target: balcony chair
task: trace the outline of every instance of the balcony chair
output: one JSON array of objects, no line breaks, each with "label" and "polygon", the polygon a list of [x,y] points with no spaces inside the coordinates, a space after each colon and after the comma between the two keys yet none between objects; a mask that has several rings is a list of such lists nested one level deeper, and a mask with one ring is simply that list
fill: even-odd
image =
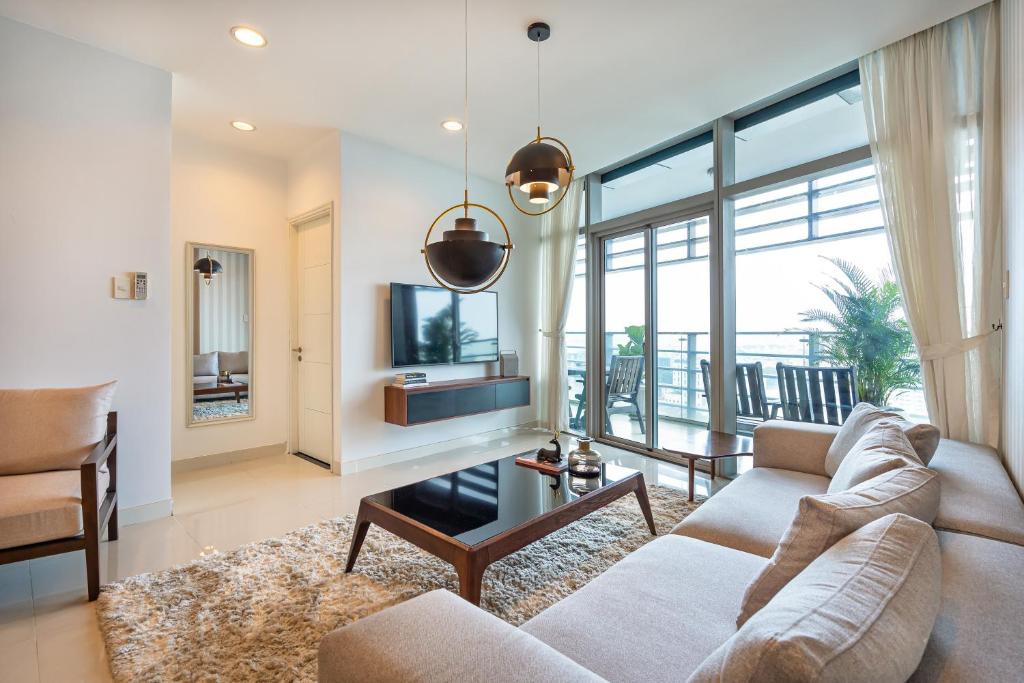
[{"label": "balcony chair", "polygon": [[[758,361],[751,363],[736,363],[737,400],[736,405],[737,420],[747,423],[764,422],[776,418],[781,405],[767,400],[762,364]],[[711,388],[710,367],[709,360],[704,359],[700,361],[702,379],[704,390],[703,397],[710,403]],[[710,460],[710,473],[713,480],[716,475],[716,460]]]},{"label": "balcony chair", "polygon": [[643,377],[644,363],[644,356],[622,356],[614,355],[611,359],[611,363],[606,385],[605,427],[609,435],[613,433],[611,416],[615,414],[630,414],[635,416],[639,423],[641,434],[645,434],[645,426],[642,412],[638,403],[639,388]]},{"label": "balcony chair", "polygon": [[776,365],[783,416],[785,420],[835,425],[842,425],[858,401],[855,367],[832,367],[787,365],[780,362]]},{"label": "balcony chair", "polygon": [[100,582],[99,541],[105,529],[110,541],[118,539],[117,472],[117,412],[108,412],[116,383],[73,389],[0,390],[0,559],[0,565],[85,549],[88,600],[95,600],[99,596]]}]

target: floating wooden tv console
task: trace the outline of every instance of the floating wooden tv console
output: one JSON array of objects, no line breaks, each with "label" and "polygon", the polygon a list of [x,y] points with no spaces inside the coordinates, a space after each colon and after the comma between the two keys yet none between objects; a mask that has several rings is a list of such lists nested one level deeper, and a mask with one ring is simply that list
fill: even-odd
[{"label": "floating wooden tv console", "polygon": [[526,376],[503,377],[495,376],[434,382],[424,386],[398,387],[391,385],[385,386],[385,421],[396,425],[409,426],[465,416],[530,405],[530,378]]}]

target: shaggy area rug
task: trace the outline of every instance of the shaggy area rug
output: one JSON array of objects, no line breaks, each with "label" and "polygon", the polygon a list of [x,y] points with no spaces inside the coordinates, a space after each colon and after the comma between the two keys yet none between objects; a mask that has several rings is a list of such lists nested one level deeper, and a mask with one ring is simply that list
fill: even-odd
[{"label": "shaggy area rug", "polygon": [[[458,591],[457,577],[452,567],[393,535],[374,526],[370,529],[352,574],[343,574],[353,522],[351,515],[302,528],[283,537],[251,544],[160,572],[139,575],[103,587],[97,609],[112,672],[116,681],[316,681],[316,650],[321,637],[333,629],[435,588]],[[631,552],[652,540],[634,496],[627,496],[491,565],[484,574],[482,607],[516,626],[572,593]],[[684,492],[651,485],[648,492],[658,532],[663,535],[700,504],[687,502]]]},{"label": "shaggy area rug", "polygon": [[197,402],[193,404],[193,421],[200,422],[249,415],[248,397],[242,397],[239,403],[234,398],[228,399]]}]

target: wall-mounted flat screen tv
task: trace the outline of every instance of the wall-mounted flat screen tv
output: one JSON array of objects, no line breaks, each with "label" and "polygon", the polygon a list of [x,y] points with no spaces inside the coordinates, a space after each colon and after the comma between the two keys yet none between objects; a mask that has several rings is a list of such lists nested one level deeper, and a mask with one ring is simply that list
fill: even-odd
[{"label": "wall-mounted flat screen tv", "polygon": [[392,367],[461,363],[490,362],[498,360],[498,327],[497,294],[493,292],[482,292],[468,295],[455,293],[440,287],[391,283],[391,313]]}]

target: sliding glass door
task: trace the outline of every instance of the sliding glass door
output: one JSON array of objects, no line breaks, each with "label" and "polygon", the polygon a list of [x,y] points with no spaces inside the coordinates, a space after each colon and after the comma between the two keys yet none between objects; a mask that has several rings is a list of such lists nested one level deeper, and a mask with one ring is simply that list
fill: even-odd
[{"label": "sliding glass door", "polygon": [[636,228],[602,238],[599,252],[602,256],[602,300],[600,304],[602,324],[601,330],[603,382],[598,414],[601,418],[601,435],[648,447],[652,445],[649,424],[647,393],[648,357],[647,330],[649,326],[648,304],[650,293],[648,250],[650,237],[648,228]]},{"label": "sliding glass door", "polygon": [[596,253],[600,254],[600,364],[604,377],[599,379],[597,432],[606,438],[649,449],[682,447],[690,430],[706,430],[710,420],[707,397],[710,360],[710,276],[708,254],[710,216],[705,212],[617,230],[596,237]]}]

